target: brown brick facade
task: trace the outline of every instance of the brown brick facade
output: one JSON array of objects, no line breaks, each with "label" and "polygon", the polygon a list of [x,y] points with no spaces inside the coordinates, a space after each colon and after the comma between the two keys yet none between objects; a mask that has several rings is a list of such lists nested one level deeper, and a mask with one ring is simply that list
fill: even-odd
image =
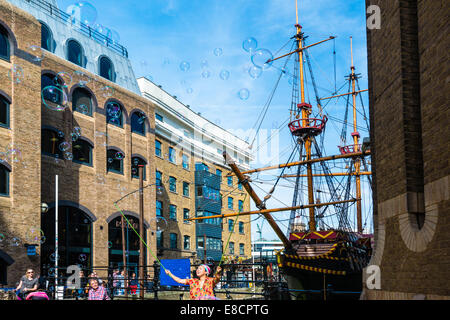
[{"label": "brown brick facade", "polygon": [[392,1],[378,0],[366,0],[366,6],[377,5],[381,10],[381,29],[367,30],[372,155],[374,204],[375,252],[370,264],[380,266],[381,288],[370,290],[365,288],[363,297],[371,299],[448,299],[450,295],[450,284],[449,183],[449,109],[446,104],[448,100],[448,50],[447,23],[449,10],[447,2],[407,0]]}]

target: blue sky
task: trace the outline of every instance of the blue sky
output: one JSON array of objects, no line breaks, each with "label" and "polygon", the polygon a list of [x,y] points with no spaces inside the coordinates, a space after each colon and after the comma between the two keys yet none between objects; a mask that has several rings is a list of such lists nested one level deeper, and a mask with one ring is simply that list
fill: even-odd
[{"label": "blue sky", "polygon": [[[242,48],[243,41],[250,37],[256,38],[259,48],[265,48],[278,55],[288,52],[289,47],[283,47],[295,33],[295,0],[190,0],[114,1],[98,0],[91,3],[97,10],[96,22],[118,32],[120,38],[119,43],[127,48],[136,76],[146,76],[187,105],[211,121],[246,138],[247,131],[253,127],[276,81],[285,60],[277,61],[257,79],[251,78],[247,71],[252,66],[251,55]],[[299,0],[299,17],[309,45],[333,35],[337,37],[335,41],[330,41],[311,49],[312,64],[321,97],[330,96],[334,88],[333,45],[336,47],[337,87],[344,85],[344,76],[350,72],[350,35],[353,39],[354,61],[361,78],[360,86],[367,89],[366,23],[364,0]],[[287,77],[283,77],[261,127],[267,134],[281,125],[288,117],[292,90]],[[273,138],[279,146],[272,153],[257,157],[254,167],[285,161],[289,153],[283,152],[292,140],[286,127]],[[328,138],[326,146],[328,154],[337,154],[338,135],[342,124],[330,124],[335,133]],[[343,99],[328,104],[327,111],[343,119]],[[250,94],[248,100],[241,100],[236,93],[243,88],[248,89]],[[278,198],[287,205],[292,201],[287,193],[280,191]],[[268,239],[275,239],[275,235],[265,222],[263,231]],[[59,7],[64,10],[76,1],[58,0]],[[182,62],[189,62],[189,70],[183,72],[179,67]],[[229,77],[225,81],[219,77],[222,70],[229,71]],[[307,98],[314,102],[312,87],[308,86]],[[268,203],[269,207],[281,207],[280,201]],[[211,73],[209,78],[202,77],[202,72],[207,69]],[[214,54],[216,47],[222,50],[220,57]],[[256,237],[257,226],[253,225],[252,235]],[[368,132],[361,132],[362,137],[368,136]],[[263,142],[257,139],[255,147]],[[287,66],[291,73],[293,66]],[[367,94],[364,99],[367,108]],[[271,186],[262,186],[266,190]],[[279,216],[286,218],[286,213]]]}]

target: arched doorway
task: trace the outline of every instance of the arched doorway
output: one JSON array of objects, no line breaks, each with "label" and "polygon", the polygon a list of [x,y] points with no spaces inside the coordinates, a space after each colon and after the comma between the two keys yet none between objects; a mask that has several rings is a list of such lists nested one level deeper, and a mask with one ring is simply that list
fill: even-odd
[{"label": "arched doorway", "polygon": [[[140,242],[141,240],[134,230],[136,230],[139,234],[140,226],[140,221],[136,216],[125,214],[126,220],[124,218],[124,232],[125,244],[126,262],[128,271],[138,274]],[[111,268],[116,268],[123,269],[124,263],[123,258],[122,225],[121,215],[120,214],[108,222],[109,266]],[[146,243],[146,231],[143,236],[142,234],[141,237]],[[146,261],[146,250],[144,244],[144,261]],[[147,228],[144,222],[144,230]]]},{"label": "arched doorway", "polygon": [[[58,215],[58,268],[61,268],[60,275],[65,275],[65,268],[71,265],[78,265],[83,269],[87,271],[92,267],[92,225],[93,219],[90,215],[79,208],[70,206],[59,206]],[[56,256],[55,253],[55,208],[51,206],[48,212],[42,214],[41,219],[41,228],[47,240],[42,244],[41,251],[41,266],[45,276],[52,277],[55,272],[54,268]]]}]

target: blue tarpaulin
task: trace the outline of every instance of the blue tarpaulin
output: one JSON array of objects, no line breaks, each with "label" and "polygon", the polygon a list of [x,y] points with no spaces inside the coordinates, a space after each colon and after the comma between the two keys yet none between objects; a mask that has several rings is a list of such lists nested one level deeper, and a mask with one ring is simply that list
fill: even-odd
[{"label": "blue tarpaulin", "polygon": [[189,259],[162,259],[161,264],[165,267],[160,269],[160,284],[163,286],[182,286],[182,284],[179,284],[166,274],[164,268],[171,271],[171,273],[181,279],[187,279],[191,278],[191,267]]}]

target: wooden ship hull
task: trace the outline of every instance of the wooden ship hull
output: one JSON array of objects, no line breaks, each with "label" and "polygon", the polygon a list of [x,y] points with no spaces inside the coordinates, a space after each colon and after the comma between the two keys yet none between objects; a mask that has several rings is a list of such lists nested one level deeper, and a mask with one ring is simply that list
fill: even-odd
[{"label": "wooden ship hull", "polygon": [[304,300],[322,300],[327,299],[338,300],[359,299],[362,288],[362,271],[367,265],[370,259],[372,249],[371,248],[370,235],[360,235],[340,231],[329,230],[304,233],[291,233],[292,249],[278,252],[277,257],[277,264],[286,277],[293,299]]}]

